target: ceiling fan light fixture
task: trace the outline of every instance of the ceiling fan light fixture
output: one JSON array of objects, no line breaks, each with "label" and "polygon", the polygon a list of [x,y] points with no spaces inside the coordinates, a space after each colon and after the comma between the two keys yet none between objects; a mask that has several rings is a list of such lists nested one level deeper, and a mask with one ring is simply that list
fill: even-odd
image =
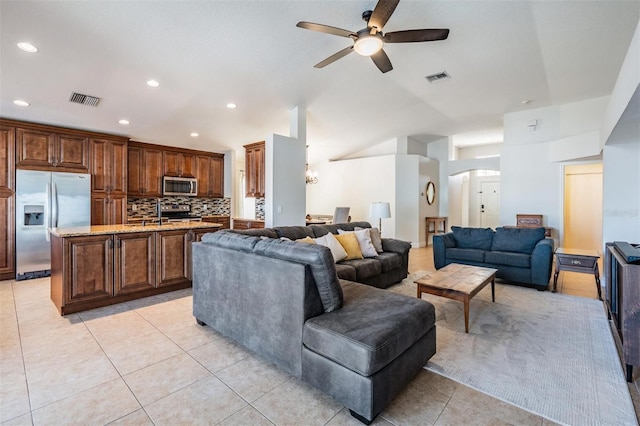
[{"label": "ceiling fan light fixture", "polygon": [[371,56],[381,50],[383,46],[383,41],[378,35],[374,35],[364,34],[365,35],[360,35],[354,44],[354,49],[359,55],[364,56]]}]

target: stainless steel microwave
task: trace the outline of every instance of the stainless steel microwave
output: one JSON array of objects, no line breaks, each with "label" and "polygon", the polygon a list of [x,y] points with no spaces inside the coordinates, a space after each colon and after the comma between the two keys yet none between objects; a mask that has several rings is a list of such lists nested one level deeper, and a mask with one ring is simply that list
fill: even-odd
[{"label": "stainless steel microwave", "polygon": [[197,196],[197,178],[185,178],[179,177],[163,176],[163,196]]}]

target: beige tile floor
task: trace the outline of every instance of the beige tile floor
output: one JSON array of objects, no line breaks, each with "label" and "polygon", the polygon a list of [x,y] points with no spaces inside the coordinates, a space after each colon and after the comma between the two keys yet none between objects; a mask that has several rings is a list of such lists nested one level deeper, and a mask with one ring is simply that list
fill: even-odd
[{"label": "beige tile floor", "polygon": [[[204,424],[239,425],[360,425],[341,404],[260,359],[207,327],[199,327],[191,314],[192,302],[190,289],[76,314],[60,317],[49,299],[49,278],[20,282],[0,281],[0,423],[9,425],[94,424],[149,425]],[[548,425],[552,422],[423,369],[410,384],[376,420],[375,424],[458,425],[463,424],[486,425]],[[433,268],[431,248],[412,249],[410,271]],[[569,280],[561,276],[563,293],[570,290]]]}]

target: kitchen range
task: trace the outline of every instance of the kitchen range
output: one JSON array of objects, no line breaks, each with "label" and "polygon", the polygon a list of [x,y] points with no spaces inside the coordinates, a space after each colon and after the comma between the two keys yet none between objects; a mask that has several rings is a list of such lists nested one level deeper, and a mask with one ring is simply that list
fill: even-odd
[{"label": "kitchen range", "polygon": [[202,218],[203,217],[191,214],[191,205],[185,205],[170,204],[166,205],[161,205],[161,216],[164,221],[165,218],[167,222],[187,222],[194,221],[198,222],[202,221]]}]

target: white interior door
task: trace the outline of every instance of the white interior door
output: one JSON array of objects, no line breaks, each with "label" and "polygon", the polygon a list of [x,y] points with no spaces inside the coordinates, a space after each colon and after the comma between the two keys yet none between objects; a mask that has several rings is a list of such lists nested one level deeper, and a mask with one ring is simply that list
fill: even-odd
[{"label": "white interior door", "polygon": [[500,187],[500,182],[481,182],[481,226],[483,227],[496,228],[499,224],[499,209]]}]

